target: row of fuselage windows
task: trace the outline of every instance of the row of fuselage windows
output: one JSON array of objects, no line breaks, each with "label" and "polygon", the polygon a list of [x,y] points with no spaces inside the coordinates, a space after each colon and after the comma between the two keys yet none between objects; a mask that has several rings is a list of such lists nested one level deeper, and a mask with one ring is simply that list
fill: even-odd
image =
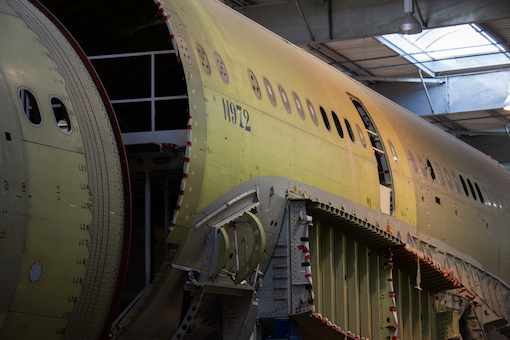
[{"label": "row of fuselage windows", "polygon": [[[452,177],[446,167],[442,167],[446,178],[445,182],[443,178],[440,167],[436,164],[436,171],[427,158],[425,164],[419,155],[417,155],[418,160],[423,171],[423,175],[427,178],[427,169],[431,176],[432,180],[448,186],[450,190],[455,191],[462,195],[462,188],[466,197],[472,197],[475,201],[479,200],[482,204],[503,209],[503,200],[499,197],[484,189],[485,196],[476,182],[472,181],[468,178],[464,179],[462,175],[458,174],[458,178],[452,170]],[[294,104],[300,118],[304,121],[306,120],[305,110],[300,98],[296,92],[292,91],[292,99],[288,95],[286,91],[281,84],[278,84],[278,92],[284,108],[290,114],[292,113],[291,99]],[[262,100],[262,91],[257,78],[252,70],[248,69],[247,71],[250,84],[257,99]],[[265,76],[262,79],[265,91],[272,106],[277,107],[277,97],[272,85]],[[200,57],[202,66],[207,75],[211,76],[211,70],[205,50],[197,43],[197,50]],[[319,125],[319,120],[315,108],[309,99],[306,97],[306,107],[313,123],[317,128]],[[331,110],[331,115],[338,135],[343,139],[344,133],[340,120],[335,112]],[[215,59],[219,71],[225,83],[228,84],[228,75],[226,79],[222,74],[227,74],[226,67],[220,57],[215,55]],[[320,110],[323,122],[327,130],[331,132],[331,124],[324,108],[320,105]],[[344,119],[344,123],[351,141],[355,143],[355,136],[351,125],[347,119]],[[367,145],[365,137],[362,130],[356,122],[355,126],[361,143],[365,149]],[[408,150],[409,160],[417,175],[421,172],[411,152]],[[393,160],[398,164],[398,157],[394,148],[390,140],[388,140]],[[507,212],[510,212],[510,209],[504,197]]]},{"label": "row of fuselage windows", "polygon": [[[293,101],[297,112],[300,118],[304,121],[306,120],[305,108],[302,103],[300,98],[296,92],[292,91],[292,99],[288,95],[286,91],[281,84],[278,84],[278,92],[283,105],[288,114],[292,114],[291,100]],[[262,100],[262,92],[258,80],[252,70],[248,69],[248,77],[253,91],[258,100]],[[272,85],[266,77],[262,78],[266,93],[271,104],[275,107],[277,107],[277,97]],[[306,97],[306,106],[313,124],[317,127],[319,127],[319,119],[315,108],[311,101]],[[343,139],[344,137],[344,132],[340,120],[335,112],[331,111],[334,125],[339,136]],[[325,126],[331,133],[331,125],[327,113],[321,105],[320,108],[320,112]],[[350,123],[347,119],[344,119],[344,123],[348,134],[352,142],[355,142],[355,136],[354,131]],[[367,143],[364,134],[358,124],[355,124],[357,132],[359,136],[362,145],[366,148]]]},{"label": "row of fuselage windows", "polygon": [[507,212],[510,213],[510,207],[505,197],[498,194],[493,194],[490,189],[481,188],[476,181],[471,181],[468,177],[464,178],[461,174],[456,175],[454,170],[449,171],[444,165],[442,168],[436,163],[432,164],[428,158],[425,158],[425,162],[419,155],[416,155],[417,162],[410,150],[408,153],[408,158],[411,165],[416,174],[420,175],[421,174],[426,178],[430,175],[432,181],[449,188],[451,191],[455,191],[460,195],[464,195],[489,207],[498,208]]},{"label": "row of fuselage windows", "polygon": [[[278,84],[278,91],[284,107],[289,114],[292,114],[291,99],[294,103],[298,114],[304,122],[306,119],[305,108],[296,92],[292,91],[292,100],[288,95],[282,85]],[[195,44],[201,65],[204,71],[208,76],[212,76],[212,70],[205,50],[198,42]],[[219,54],[214,52],[215,60],[218,71],[225,84],[229,85],[229,80],[227,68]],[[252,70],[248,69],[248,77],[253,91],[256,97],[260,100],[262,99],[262,91],[258,81]],[[263,77],[263,84],[270,102],[275,108],[278,105],[276,95],[272,86],[267,78]],[[309,99],[306,97],[306,106],[313,124],[319,128],[319,119],[315,108]],[[343,139],[344,133],[340,120],[335,112],[331,110],[331,115],[338,135]],[[192,66],[191,58],[186,58],[189,54],[186,42],[181,38],[178,43],[184,60],[190,59],[188,66]],[[349,137],[354,144],[355,136],[352,126],[348,120],[344,118],[344,123]],[[325,110],[321,105],[320,110],[322,118],[327,130],[331,132],[331,125]],[[356,129],[362,145],[366,148],[367,144],[366,140],[361,128],[356,124]]]},{"label": "row of fuselage windows", "polygon": [[[18,94],[20,101],[21,107],[26,118],[34,127],[41,127],[43,124],[43,119],[38,101],[34,94],[28,89],[21,86],[18,90]],[[50,96],[49,102],[54,118],[56,124],[60,131],[66,134],[70,134],[72,130],[70,118],[66,107],[62,101],[56,96]]]},{"label": "row of fuselage windows", "polygon": [[[478,184],[468,178],[464,179],[462,175],[458,174],[458,180],[453,171],[451,177],[449,171],[443,166],[443,172],[447,180],[444,180],[440,167],[436,164],[435,169],[427,158],[425,164],[419,155],[417,156],[418,160],[423,171],[425,178],[429,172],[432,180],[448,187],[451,191],[455,190],[460,194],[464,193],[466,197],[471,197],[475,200],[490,207],[498,207],[503,210],[503,200],[489,191],[484,195]],[[263,76],[263,83],[269,100],[274,107],[278,106],[275,93],[271,84],[267,78]],[[257,79],[252,71],[248,68],[248,75],[254,94],[259,100],[262,99],[262,93]],[[289,98],[285,90],[282,85],[278,84],[278,91],[284,107],[287,112],[291,115],[292,111]],[[292,90],[292,98],[299,115],[303,122],[306,118],[305,113],[299,96]],[[309,113],[313,123],[318,127],[319,123],[315,109],[311,102],[307,97],[306,102]],[[331,111],[331,115],[338,134],[343,139],[344,133],[338,117],[334,111]],[[327,114],[321,105],[320,110],[326,128],[331,132],[331,126]],[[344,118],[344,122],[350,138],[355,143],[355,138],[353,130],[348,120]],[[419,174],[420,170],[411,152],[408,150],[409,160],[416,173]],[[363,132],[357,123],[356,129],[360,138],[361,143],[366,149],[366,141]],[[394,148],[390,140],[388,140],[393,160],[398,164],[398,157]],[[507,208],[509,204],[505,201]]]}]

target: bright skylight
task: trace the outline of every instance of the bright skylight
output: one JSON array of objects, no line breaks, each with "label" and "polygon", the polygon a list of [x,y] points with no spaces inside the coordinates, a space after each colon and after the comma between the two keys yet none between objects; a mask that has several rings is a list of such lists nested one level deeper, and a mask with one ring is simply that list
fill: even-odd
[{"label": "bright skylight", "polygon": [[440,72],[462,70],[510,64],[510,54],[492,38],[475,24],[460,25],[424,30],[419,34],[406,35],[394,34],[380,36],[376,38],[419,67],[431,76]]}]

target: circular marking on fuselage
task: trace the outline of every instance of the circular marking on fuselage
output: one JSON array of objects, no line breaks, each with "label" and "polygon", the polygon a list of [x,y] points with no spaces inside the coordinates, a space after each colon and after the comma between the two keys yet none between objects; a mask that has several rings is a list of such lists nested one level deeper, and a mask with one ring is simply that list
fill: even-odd
[{"label": "circular marking on fuselage", "polygon": [[31,282],[36,282],[40,279],[42,272],[42,266],[40,262],[34,262],[31,266],[30,268],[29,275]]}]

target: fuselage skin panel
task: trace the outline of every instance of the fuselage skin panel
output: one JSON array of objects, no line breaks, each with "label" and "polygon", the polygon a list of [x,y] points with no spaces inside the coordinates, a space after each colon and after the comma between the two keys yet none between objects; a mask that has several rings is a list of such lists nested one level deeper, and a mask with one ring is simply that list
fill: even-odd
[{"label": "fuselage skin panel", "polygon": [[[225,191],[252,178],[272,175],[288,177],[291,192],[295,183],[303,183],[351,201],[353,212],[360,205],[374,211],[374,217],[381,225],[386,223],[407,242],[409,226],[417,228],[409,236],[475,262],[507,282],[510,278],[507,261],[494,261],[509,257],[508,246],[503,244],[509,211],[501,202],[501,207],[484,192],[492,191],[504,198],[509,184],[509,174],[503,167],[485,155],[433,126],[263,28],[215,1],[174,1],[165,6],[176,34],[188,45],[186,51],[180,46],[181,54],[191,53],[192,64],[182,63],[187,76],[193,129],[193,142],[190,166],[190,179],[200,177],[200,194],[195,192],[196,186],[186,189],[176,228],[178,232],[170,236],[170,242],[181,243],[192,224],[200,220],[200,212]],[[394,212],[383,221],[385,215],[380,213],[380,189],[377,165],[363,121],[352,103],[352,99],[360,101],[372,118],[386,147],[393,179]],[[212,70],[209,76],[201,66],[201,59],[194,48],[198,43],[205,51]],[[215,64],[215,55],[221,56],[228,74],[227,84]],[[332,111],[338,116],[345,135],[342,139],[335,129]],[[475,188],[475,200],[467,183],[467,179],[482,190],[483,204]],[[280,87],[284,89],[291,108],[291,114],[286,111]],[[293,93],[297,94],[305,114],[301,120]],[[324,109],[330,124],[329,130],[321,116],[320,108]],[[254,90],[251,75],[257,79],[260,95]],[[354,141],[349,138],[346,120],[351,125]],[[468,196],[462,188],[460,177],[466,182]],[[190,265],[189,258],[177,263]],[[481,235],[486,246],[480,249]],[[315,119],[310,111],[308,101],[312,105]],[[309,193],[303,193],[311,199],[318,199]]]}]

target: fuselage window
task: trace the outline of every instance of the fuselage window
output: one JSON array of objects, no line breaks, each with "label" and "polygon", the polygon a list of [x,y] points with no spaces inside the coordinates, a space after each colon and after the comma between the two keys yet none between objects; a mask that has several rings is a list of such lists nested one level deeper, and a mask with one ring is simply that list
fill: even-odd
[{"label": "fuselage window", "polygon": [[204,48],[198,43],[196,43],[196,46],[199,58],[203,69],[205,73],[209,76],[211,75],[211,69],[209,61],[206,53]]},{"label": "fuselage window", "polygon": [[229,83],[229,78],[227,70],[223,60],[220,55],[216,52],[214,52],[214,57],[217,67],[217,68],[224,83],[228,85]]},{"label": "fuselage window", "polygon": [[461,189],[458,178],[456,176],[454,171],[452,169],[452,175],[453,181],[455,184],[456,190],[457,188],[457,193],[460,194],[461,194]]},{"label": "fuselage window", "polygon": [[262,93],[257,79],[254,73],[249,68],[248,71],[248,75],[251,86],[254,93],[256,97],[260,100],[262,97]]},{"label": "fuselage window", "polygon": [[453,189],[451,178],[448,171],[445,167],[443,167],[443,171],[445,175],[447,183],[448,186],[450,190],[454,190]]},{"label": "fuselage window", "polygon": [[266,77],[263,77],[264,86],[265,86],[269,99],[272,105],[275,107],[277,106],[276,96],[275,95],[272,86]]},{"label": "fuselage window", "polygon": [[294,101],[296,106],[296,108],[300,117],[303,121],[306,119],[306,115],[305,114],[304,109],[299,98],[297,94],[294,91],[292,92]]},{"label": "fuselage window", "polygon": [[335,112],[333,111],[332,110],[332,115],[335,126],[339,136],[343,139],[344,137],[344,135],[342,127],[340,122]]},{"label": "fuselage window", "polygon": [[482,193],[477,183],[475,181],[474,185],[475,183],[475,187],[481,202],[481,203],[485,203],[484,200]]},{"label": "fuselage window", "polygon": [[32,92],[26,88],[20,87],[18,91],[19,96],[22,109],[25,116],[30,123],[38,127],[42,125],[42,118],[37,100]]},{"label": "fuselage window", "polygon": [[321,105],[320,108],[320,109],[323,120],[325,125],[329,132],[330,131],[331,133],[331,127],[329,121],[329,120],[325,111]]},{"label": "fuselage window", "polygon": [[312,120],[315,126],[317,127],[319,126],[319,122],[317,116],[317,115],[313,106],[313,105],[309,99],[306,99],[308,109]]},{"label": "fuselage window", "polygon": [[278,84],[278,87],[283,104],[286,111],[290,114],[291,114],[291,107],[290,102],[285,90],[282,86],[283,85]]},{"label": "fuselage window", "polygon": [[418,168],[416,164],[415,160],[412,153],[408,149],[408,157],[409,161],[411,164],[415,172],[415,173],[419,173]]},{"label": "fuselage window", "polygon": [[59,98],[55,97],[51,97],[50,103],[55,120],[58,127],[62,132],[67,134],[71,133],[71,123],[69,115],[67,110],[63,102]]},{"label": "fuselage window", "polygon": [[427,173],[427,168],[420,155],[418,153],[417,156],[416,156],[421,169],[422,175],[423,173],[424,178],[427,178],[428,172]]},{"label": "fuselage window", "polygon": [[469,188],[474,199],[477,200],[477,198],[472,184],[470,180],[468,179],[467,178],[467,182],[469,186]]},{"label": "fuselage window", "polygon": [[364,135],[362,130],[358,124],[357,123],[355,124],[360,140],[360,141],[364,148],[366,149],[367,145],[367,143]]},{"label": "fuselage window", "polygon": [[179,34],[177,34],[176,39],[176,40],[182,60],[190,67],[194,66],[193,65],[193,61],[190,50],[188,49],[188,45],[185,39]]},{"label": "fuselage window", "polygon": [[462,176],[463,175],[459,175],[460,180],[464,190],[466,196],[469,197],[469,193],[465,182]]},{"label": "fuselage window", "polygon": [[430,173],[432,180],[436,180],[436,178],[434,170],[431,163],[428,159],[426,159],[426,163]]},{"label": "fuselage window", "polygon": [[437,163],[435,163],[436,173],[437,173],[436,177],[440,185],[443,185],[444,181],[440,167]]},{"label": "fuselage window", "polygon": [[355,139],[353,131],[350,124],[347,119],[344,119],[344,122],[346,126],[349,136],[352,142],[355,142]]},{"label": "fuselage window", "polygon": [[398,164],[399,162],[399,160],[395,149],[394,146],[390,140],[388,138],[388,145],[394,161]]}]

